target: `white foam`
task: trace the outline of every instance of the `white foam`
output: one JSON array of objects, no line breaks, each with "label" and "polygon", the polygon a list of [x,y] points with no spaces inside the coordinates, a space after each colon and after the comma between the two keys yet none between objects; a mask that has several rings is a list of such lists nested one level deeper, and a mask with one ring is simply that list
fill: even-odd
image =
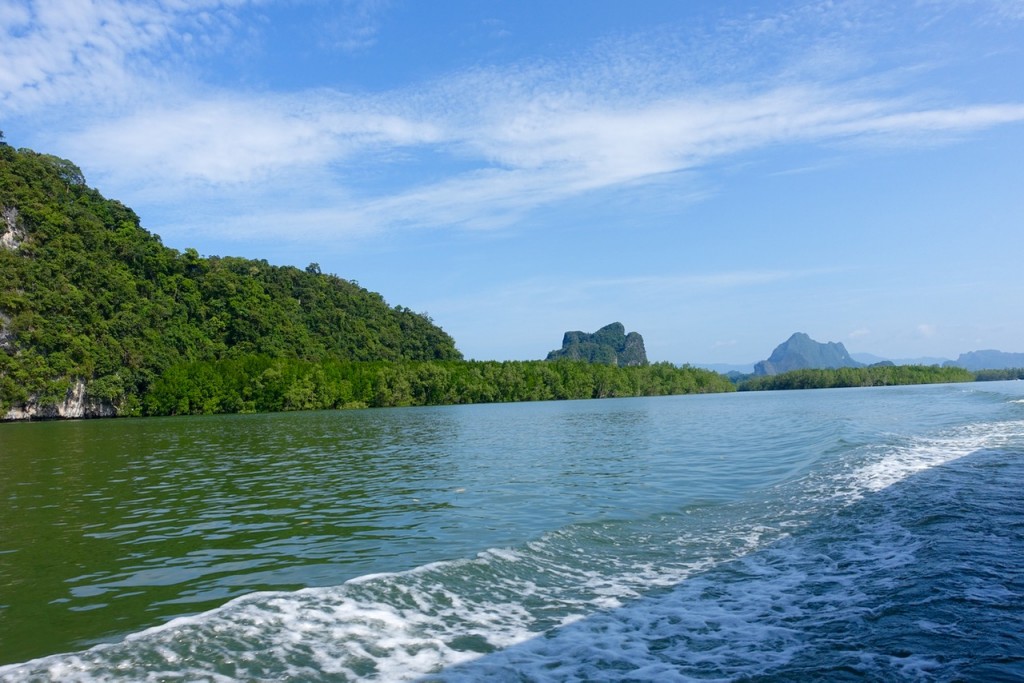
[{"label": "white foam", "polygon": [[[889,575],[912,564],[920,544],[900,525],[885,517],[862,522],[853,517],[853,528],[838,538],[833,526],[783,540],[678,582],[667,592],[629,602],[614,611],[593,613],[549,634],[476,661],[447,670],[439,679],[452,683],[485,680],[591,680],[726,681],[763,675],[788,665],[805,652],[832,623],[858,623],[872,614],[873,604],[859,587],[863,582],[882,588]],[[854,655],[864,672],[897,673],[911,678],[935,667],[934,659],[922,656],[894,658],[883,653],[861,652]]]},{"label": "white foam", "polygon": [[956,460],[981,450],[1000,447],[1024,435],[1024,422],[1011,421],[1008,422],[971,424],[937,437],[924,437],[915,439],[906,445],[886,448],[882,455],[859,467],[849,476],[839,480],[836,495],[858,501],[865,494],[880,491],[915,474]]},{"label": "white foam", "polygon": [[[935,437],[852,452],[848,471],[817,473],[778,491],[772,505],[707,507],[700,516],[683,514],[636,525],[578,527],[557,531],[517,549],[490,549],[474,558],[428,564],[407,572],[366,575],[335,587],[248,595],[202,615],[181,618],[127,637],[123,642],[0,668],[0,681],[39,680],[84,681],[173,679],[222,681],[332,678],[346,680],[409,680],[427,676],[449,681],[480,680],[513,673],[529,680],[608,678],[618,671],[638,680],[724,680],[762,674],[793,661],[807,647],[808,635],[827,618],[857,620],[870,608],[856,586],[866,575],[883,585],[888,573],[912,563],[918,545],[911,533],[884,518],[854,528],[835,543],[806,531],[824,509],[833,513],[924,470],[1021,437],[1024,421],[969,426]],[[928,658],[907,657],[896,663],[877,653],[862,653],[866,666],[917,676],[935,666]]]}]

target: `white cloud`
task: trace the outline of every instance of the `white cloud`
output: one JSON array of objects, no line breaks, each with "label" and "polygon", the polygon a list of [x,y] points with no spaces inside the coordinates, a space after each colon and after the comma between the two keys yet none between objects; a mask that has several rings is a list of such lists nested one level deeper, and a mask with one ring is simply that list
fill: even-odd
[{"label": "white cloud", "polygon": [[325,26],[325,32],[332,46],[347,52],[356,52],[368,49],[376,43],[379,30],[380,15],[389,9],[391,4],[388,0],[343,0],[332,7],[337,13]]},{"label": "white cloud", "polygon": [[[220,91],[170,76],[168,48],[191,36],[215,36],[240,1],[188,2],[40,0],[7,6],[0,14],[0,107],[23,114],[39,106],[66,103],[69,116],[57,131],[76,160],[126,200],[142,195],[172,203],[194,195],[197,186],[223,189],[239,234],[274,222],[250,220],[244,211],[273,194],[290,220],[333,233],[341,225],[360,225],[362,230],[402,226],[456,226],[481,229],[510,224],[536,208],[604,189],[639,183],[720,163],[728,157],[777,145],[872,141],[935,144],[936,133],[955,134],[1024,121],[1024,103],[974,104],[890,95],[875,83],[845,79],[859,65],[838,29],[867,21],[858,4],[809,3],[773,17],[745,17],[700,55],[665,38],[664,53],[628,40],[566,61],[470,70],[403,90],[360,96],[322,89],[287,94]],[[764,73],[729,71],[745,40],[776,41],[800,35],[804,61],[782,47],[773,63],[785,79],[765,79]],[[349,1],[339,12],[353,50],[372,42],[382,3]],[[392,180],[373,186],[351,182],[351,169],[371,170],[388,180],[425,156],[431,159],[431,180],[416,182]],[[691,76],[694,62],[732,80],[714,87]],[[840,63],[843,77],[823,78],[821,65]],[[804,28],[831,27],[810,43]]]},{"label": "white cloud", "polygon": [[400,168],[405,161],[393,153],[403,148],[441,155],[471,161],[476,170],[456,172],[433,184],[392,187],[375,196],[351,190],[339,213],[355,215],[363,225],[444,225],[483,228],[506,225],[535,208],[593,191],[653,179],[662,174],[690,170],[769,145],[870,137],[894,133],[952,132],[1024,120],[1024,105],[984,106],[906,112],[892,111],[903,104],[841,99],[841,93],[807,87],[782,89],[755,95],[714,96],[700,93],[652,102],[631,111],[576,103],[501,102],[501,112],[491,112],[467,126],[451,119],[443,110],[388,108],[385,103],[317,93],[302,97],[223,98],[192,102],[180,107],[141,111],[128,117],[87,128],[75,137],[73,148],[115,177],[119,172],[184,189],[192,181],[222,186],[266,181],[276,184],[297,168],[304,170],[300,182],[308,193],[340,182],[330,168],[356,161],[372,166]]},{"label": "white cloud", "polygon": [[0,105],[8,114],[32,112],[42,107],[73,103],[77,109],[86,104],[108,108],[153,96],[168,73],[158,65],[169,55],[164,50],[184,41],[188,29],[195,28],[208,34],[226,24],[222,17],[210,16],[226,13],[234,6],[245,4],[246,0],[208,0],[153,2],[142,0],[31,0],[0,9]]},{"label": "white cloud", "polygon": [[1024,121],[1024,104],[1011,104],[1007,105],[982,105],[888,113],[837,123],[832,131],[836,134],[908,134],[927,135],[936,132],[957,132],[974,130],[1004,124]]},{"label": "white cloud", "polygon": [[434,127],[385,112],[372,111],[372,104],[314,94],[305,98],[228,96],[188,102],[181,106],[141,110],[120,119],[97,123],[72,137],[72,149],[88,158],[101,161],[115,177],[121,171],[141,180],[159,178],[174,184],[194,182],[231,185],[263,180],[297,168],[321,167],[373,149],[430,143],[439,136]]},{"label": "white cloud", "polygon": [[439,119],[435,129],[448,132],[445,144],[491,167],[486,170],[456,175],[441,183],[412,189],[371,205],[400,220],[433,224],[479,224],[481,216],[515,215],[545,204],[600,189],[653,179],[660,175],[698,168],[732,155],[770,145],[870,137],[896,132],[922,134],[939,130],[958,131],[1024,120],[1024,106],[986,106],[906,112],[896,111],[906,103],[849,99],[830,88],[785,88],[754,95],[691,93],[626,109],[540,95],[524,102],[505,97],[472,126],[460,126]]},{"label": "white cloud", "polygon": [[0,6],[0,27],[4,27],[8,31],[20,31],[25,29],[31,21],[31,13],[26,3],[13,1]]}]

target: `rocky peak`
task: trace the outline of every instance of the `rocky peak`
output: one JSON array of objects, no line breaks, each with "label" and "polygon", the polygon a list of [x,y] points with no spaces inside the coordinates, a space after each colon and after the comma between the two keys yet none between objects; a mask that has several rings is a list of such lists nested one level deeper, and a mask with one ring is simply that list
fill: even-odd
[{"label": "rocky peak", "polygon": [[567,331],[564,335],[561,349],[551,351],[547,356],[547,360],[569,359],[620,366],[633,366],[646,365],[648,362],[642,336],[636,332],[626,333],[624,325],[619,322],[614,322],[593,333],[587,333],[580,331]]},{"label": "rocky peak", "polygon": [[794,333],[787,341],[776,347],[769,358],[756,364],[754,370],[755,375],[773,375],[801,369],[824,369],[846,367],[863,367],[863,364],[853,360],[842,343],[833,342],[821,343],[812,339],[805,333]]}]

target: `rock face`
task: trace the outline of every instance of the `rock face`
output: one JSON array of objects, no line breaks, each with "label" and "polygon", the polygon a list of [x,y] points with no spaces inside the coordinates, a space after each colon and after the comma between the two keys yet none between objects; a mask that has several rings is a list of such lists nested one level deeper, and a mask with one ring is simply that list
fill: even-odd
[{"label": "rock face", "polygon": [[636,332],[630,332],[627,336],[623,323],[615,322],[604,327],[594,333],[587,333],[579,331],[568,331],[564,335],[561,349],[551,351],[547,356],[547,360],[569,359],[620,366],[640,366],[648,363],[642,336]]},{"label": "rock face", "polygon": [[15,207],[10,207],[2,206],[0,209],[0,248],[15,250],[19,248],[24,238],[24,232],[19,228],[18,221],[19,214]]},{"label": "rock face", "polygon": [[842,343],[831,342],[825,343],[816,342],[804,333],[795,333],[785,342],[777,346],[769,358],[756,364],[754,368],[754,374],[759,376],[779,374],[800,369],[825,369],[847,367],[863,367],[863,364],[852,359]]},{"label": "rock face", "polygon": [[104,417],[113,417],[117,415],[116,408],[110,403],[91,400],[87,395],[84,382],[79,380],[69,388],[64,400],[60,403],[42,405],[35,401],[30,400],[27,404],[14,407],[1,417],[0,421],[89,418]]},{"label": "rock face", "polygon": [[11,319],[0,311],[0,350],[12,354],[16,351],[15,346],[15,336],[13,332],[10,328]]},{"label": "rock face", "polygon": [[972,371],[996,369],[1024,368],[1024,353],[1014,353],[995,350],[978,350],[960,354],[956,361],[949,361],[943,365],[960,367]]}]

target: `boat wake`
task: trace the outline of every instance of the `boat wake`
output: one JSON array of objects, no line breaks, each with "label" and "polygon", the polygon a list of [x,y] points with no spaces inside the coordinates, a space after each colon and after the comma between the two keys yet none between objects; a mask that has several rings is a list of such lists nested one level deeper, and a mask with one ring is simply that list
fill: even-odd
[{"label": "boat wake", "polygon": [[[1012,483],[1024,477],[1024,421],[971,425],[935,438],[916,438],[906,443],[857,447],[827,466],[736,503],[695,505],[649,518],[568,526],[520,547],[490,549],[473,558],[430,564],[403,573],[367,575],[335,587],[249,594],[201,615],[179,618],[111,644],[0,668],[1,681],[202,680],[615,680],[730,680],[774,674],[812,680],[858,672],[871,678],[923,679],[986,666],[997,660],[1021,673],[1021,636],[985,640],[996,650],[990,658],[971,657],[957,639],[987,637],[963,624],[978,623],[962,610],[1002,611],[1001,633],[1024,633],[1019,613],[1011,618],[1020,628],[1005,630],[1008,608],[1024,603],[1024,577],[1013,558],[1024,552],[1023,525]],[[1004,569],[1001,577],[974,566],[979,546],[999,538],[1003,555],[986,560]],[[933,553],[938,542],[953,544],[945,552],[960,563],[955,572]],[[973,570],[969,605],[957,606]],[[1006,517],[997,530],[987,522],[997,513]],[[961,497],[972,490],[980,499],[967,506]],[[942,583],[959,571],[961,584]]]}]

